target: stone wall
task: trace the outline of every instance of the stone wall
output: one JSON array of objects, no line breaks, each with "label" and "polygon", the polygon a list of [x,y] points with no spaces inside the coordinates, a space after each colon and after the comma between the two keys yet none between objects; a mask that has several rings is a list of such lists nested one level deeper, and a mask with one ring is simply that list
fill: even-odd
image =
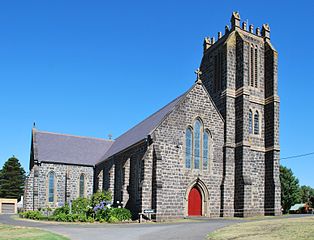
[{"label": "stone wall", "polygon": [[[103,189],[112,193],[114,205],[120,204],[132,211],[133,218],[137,218],[140,211],[141,213],[143,206],[143,202],[150,201],[151,187],[147,188],[151,179],[151,174],[148,174],[151,168],[147,164],[151,161],[147,155],[148,149],[148,142],[144,141],[121,153],[116,155],[112,158],[105,161],[101,166],[103,169]],[[144,208],[148,208],[145,205]]]},{"label": "stone wall", "polygon": [[[270,43],[268,30],[267,26],[263,26],[263,34],[255,33],[246,29],[233,25],[232,30],[227,32],[224,36],[205,50],[201,64],[202,80],[207,89],[225,120],[224,180],[228,176],[226,172],[227,167],[232,177],[232,173],[236,182],[229,178],[229,183],[222,185],[223,189],[229,187],[230,191],[234,186],[234,207],[236,216],[246,216],[264,214],[278,214],[278,209],[280,205],[280,196],[279,167],[279,107],[277,69],[277,53]],[[221,62],[223,68],[221,82],[222,89],[218,89],[214,86],[217,81],[215,74],[216,64],[214,59],[220,51],[226,55],[223,59],[227,62]],[[249,110],[254,114],[257,110],[259,114],[259,134],[249,134]],[[251,46],[258,52],[257,57],[252,66]],[[251,86],[252,72],[258,85]],[[223,215],[232,215],[231,205],[228,214],[224,208]],[[232,196],[229,202],[233,202]]]},{"label": "stone wall", "polygon": [[[223,121],[209,97],[208,94],[202,84],[196,84],[184,99],[153,133],[151,137],[119,154],[110,159],[106,160],[103,165],[104,190],[110,190],[114,196],[114,205],[122,202],[124,206],[132,211],[134,219],[138,217],[138,213],[146,209],[155,209],[157,212],[157,220],[162,220],[168,218],[172,218],[183,217],[187,215],[187,199],[189,191],[194,185],[198,185],[203,192],[203,215],[213,217],[219,216],[220,212],[222,175],[223,171],[223,141],[224,137],[223,133],[224,125]],[[196,118],[200,118],[204,124],[204,128],[210,131],[212,138],[211,140],[212,144],[209,165],[208,169],[185,169],[185,133],[186,129],[190,124],[192,127]],[[228,188],[228,194],[234,194]]]},{"label": "stone wall", "polygon": [[[24,202],[24,206],[26,210],[31,210],[41,208],[50,207],[55,208],[55,207],[64,205],[64,203],[79,197],[79,179],[82,173],[84,174],[85,180],[85,192],[84,194],[87,198],[93,194],[93,185],[94,171],[93,167],[89,167],[72,165],[57,164],[47,163],[42,163],[39,165],[34,165],[29,174],[26,181],[26,186]],[[51,171],[55,173],[55,187],[54,202],[49,204],[48,199],[48,175]]]},{"label": "stone wall", "polygon": [[[220,215],[221,193],[221,187],[223,175],[223,166],[224,124],[222,119],[209,97],[208,94],[202,84],[196,84],[179,105],[162,123],[155,131],[153,135],[154,149],[155,153],[154,164],[158,166],[154,170],[157,181],[156,186],[157,197],[156,201],[158,216],[163,219],[187,216],[187,203],[189,191],[194,185],[198,185],[203,195],[203,215],[211,217],[216,217]],[[189,169],[185,168],[185,132],[187,127],[193,125],[196,118],[200,118],[204,124],[204,128],[209,130],[212,136],[212,141],[213,145],[208,169]]]}]

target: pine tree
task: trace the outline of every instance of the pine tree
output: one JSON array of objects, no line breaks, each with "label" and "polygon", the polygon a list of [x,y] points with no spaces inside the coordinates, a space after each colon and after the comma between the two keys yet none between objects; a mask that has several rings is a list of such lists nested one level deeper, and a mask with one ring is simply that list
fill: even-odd
[{"label": "pine tree", "polygon": [[3,198],[15,198],[20,199],[20,198],[23,194],[24,187],[25,173],[24,169],[21,166],[18,159],[14,156],[10,158],[4,163],[3,167],[0,172],[0,197]]},{"label": "pine tree", "polygon": [[281,202],[284,213],[287,213],[291,207],[293,205],[301,202],[300,195],[299,180],[294,176],[292,170],[283,166],[280,166],[280,171],[281,191]]}]

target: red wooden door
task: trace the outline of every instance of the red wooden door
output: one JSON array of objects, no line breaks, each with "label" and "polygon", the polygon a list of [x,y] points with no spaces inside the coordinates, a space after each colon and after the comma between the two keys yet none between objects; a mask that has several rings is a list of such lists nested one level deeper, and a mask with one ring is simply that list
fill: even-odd
[{"label": "red wooden door", "polygon": [[198,188],[194,187],[193,187],[190,192],[188,198],[188,215],[191,216],[201,216],[202,214],[202,199],[201,194]]}]

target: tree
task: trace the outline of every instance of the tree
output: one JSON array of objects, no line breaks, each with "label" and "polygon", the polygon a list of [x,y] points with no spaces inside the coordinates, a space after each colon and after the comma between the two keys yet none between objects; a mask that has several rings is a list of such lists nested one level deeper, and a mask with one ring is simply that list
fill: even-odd
[{"label": "tree", "polygon": [[299,181],[293,174],[292,170],[283,166],[280,166],[280,171],[281,191],[281,202],[284,213],[287,213],[291,207],[293,205],[300,202],[300,198]]},{"label": "tree", "polygon": [[300,192],[300,196],[302,203],[308,203],[310,202],[310,198],[313,197],[314,197],[314,189],[309,186],[307,186],[303,185],[302,187],[301,185]]},{"label": "tree", "polygon": [[14,156],[10,158],[4,163],[3,167],[0,172],[0,197],[3,198],[15,198],[20,199],[20,198],[23,194],[24,189],[25,173],[24,169],[21,166],[18,159]]},{"label": "tree", "polygon": [[314,208],[314,195],[312,195],[309,200],[309,204],[311,208]]}]

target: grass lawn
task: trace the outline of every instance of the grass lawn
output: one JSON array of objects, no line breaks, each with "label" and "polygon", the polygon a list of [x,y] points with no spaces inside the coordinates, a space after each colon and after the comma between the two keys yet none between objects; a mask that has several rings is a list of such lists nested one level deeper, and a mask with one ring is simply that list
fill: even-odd
[{"label": "grass lawn", "polygon": [[283,219],[265,220],[252,222],[242,223],[223,228],[209,234],[208,237],[209,240],[247,240],[265,240],[263,239],[272,240],[307,240],[314,239],[314,217],[306,217],[304,218],[289,218]]},{"label": "grass lawn", "polygon": [[68,240],[68,238],[46,231],[34,228],[21,227],[6,225],[0,224],[0,240],[52,240]]}]

